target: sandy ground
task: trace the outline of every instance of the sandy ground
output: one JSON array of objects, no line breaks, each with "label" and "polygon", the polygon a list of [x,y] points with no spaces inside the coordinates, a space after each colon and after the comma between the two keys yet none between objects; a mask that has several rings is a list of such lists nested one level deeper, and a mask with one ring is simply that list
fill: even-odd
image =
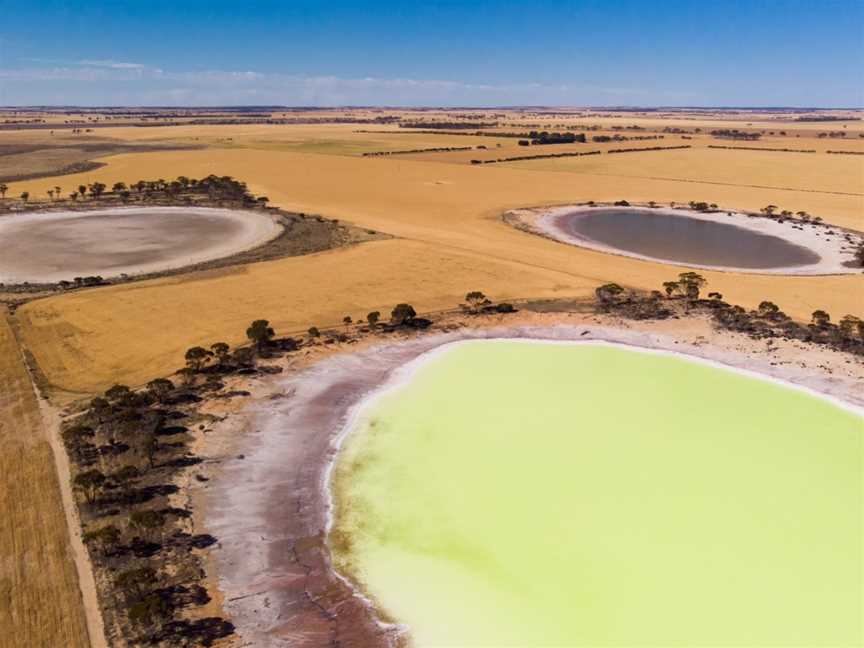
[{"label": "sandy ground", "polygon": [[108,278],[125,274],[132,275],[177,268],[223,257],[258,246],[278,236],[283,229],[269,214],[253,211],[192,207],[130,207],[88,211],[57,211],[20,213],[0,218],[0,245],[5,249],[0,261],[0,283],[51,282],[83,276],[99,275]]},{"label": "sandy ground", "polygon": [[453,318],[440,323],[441,331],[387,341],[372,335],[353,345],[306,350],[277,363],[286,368],[282,377],[246,380],[231,386],[251,390],[252,397],[227,406],[221,401],[216,412],[224,418],[201,440],[209,482],[195,483],[196,524],[220,539],[211,556],[226,611],[235,624],[244,646],[322,646],[338,640],[344,645],[390,646],[405,638],[400,628],[376,617],[361,596],[333,574],[328,550],[322,540],[328,525],[329,503],[327,476],[343,431],[354,409],[407,363],[442,345],[463,340],[497,338],[530,338],[550,340],[606,341],[677,353],[753,372],[823,394],[858,408],[864,407],[864,367],[859,359],[798,343],[780,340],[756,341],[740,335],[714,331],[706,319],[641,323],[587,315],[522,313],[509,317]]},{"label": "sandy ground", "polygon": [[[523,224],[543,235],[581,247],[643,260],[687,267],[750,274],[795,275],[860,274],[862,269],[847,266],[853,259],[850,247],[841,234],[828,235],[828,228],[814,225],[806,225],[801,229],[793,228],[791,222],[782,223],[766,218],[752,218],[738,212],[725,212],[705,213],[696,211],[666,208],[656,208],[651,211],[691,218],[697,220],[730,225],[750,231],[783,239],[792,244],[812,250],[821,258],[818,262],[806,265],[760,269],[694,264],[684,264],[675,260],[655,258],[612,247],[603,243],[563,231],[556,222],[565,215],[590,213],[597,208],[573,205],[537,209],[515,210],[509,213]],[[644,207],[615,207],[616,210],[640,210]]]}]

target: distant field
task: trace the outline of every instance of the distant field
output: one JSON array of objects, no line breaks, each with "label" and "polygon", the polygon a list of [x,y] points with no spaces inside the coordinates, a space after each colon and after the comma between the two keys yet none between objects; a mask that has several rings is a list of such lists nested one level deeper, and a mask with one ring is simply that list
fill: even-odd
[{"label": "distant field", "polygon": [[577,173],[598,174],[628,178],[663,179],[696,184],[691,190],[694,196],[703,190],[700,183],[730,186],[733,191],[735,187],[764,187],[776,189],[778,204],[788,205],[793,198],[785,198],[784,193],[789,190],[857,195],[859,205],[864,204],[864,187],[862,181],[864,170],[864,157],[767,151],[710,149],[701,147],[688,149],[571,158],[549,159],[509,163],[520,168],[542,171],[567,171]]},{"label": "distant field", "polygon": [[[571,118],[510,114],[498,119],[501,132],[590,123],[629,137],[657,133],[667,126],[704,130],[688,141],[669,133],[661,140],[522,147],[512,138],[416,133],[392,125],[348,124],[189,126],[139,128],[126,126],[99,129],[98,136],[116,143],[206,146],[206,150],[113,154],[100,169],[63,177],[10,183],[10,197],[26,190],[41,200],[52,183],[70,187],[81,184],[215,174],[236,176],[279,207],[343,219],[399,238],[334,252],[58,296],[30,303],[17,311],[27,341],[51,385],[72,393],[86,393],[119,381],[138,384],[182,365],[182,352],[193,343],[240,340],[250,320],[266,316],[283,331],[339,322],[346,313],[355,317],[406,300],[423,309],[452,308],[468,290],[481,289],[497,298],[588,295],[597,284],[610,280],[645,289],[654,288],[683,269],[587,251],[524,234],[500,222],[500,214],[508,208],[592,200],[675,201],[705,200],[730,208],[755,210],[770,203],[794,211],[803,210],[841,226],[864,229],[864,157],[827,155],[827,148],[861,148],[862,122],[810,123],[737,116],[627,115]],[[794,278],[706,272],[711,290],[721,291],[728,300],[751,306],[769,298],[795,317],[806,319],[819,307],[837,317],[863,311],[861,276]],[[470,159],[618,148],[689,144],[694,148],[471,166]],[[758,142],[718,140],[703,132],[709,128],[784,130],[791,135],[766,137]],[[364,158],[362,152],[480,145],[488,150]],[[817,153],[707,149],[708,144],[816,149]],[[849,136],[830,141],[812,135],[845,127]],[[14,133],[17,144],[46,135]],[[635,125],[641,130],[610,130]]]},{"label": "distant field", "polygon": [[[389,158],[365,158],[240,148],[213,148],[208,150],[112,156],[104,169],[71,178],[73,182],[130,180],[178,175],[229,174],[247,181],[253,191],[269,196],[273,205],[335,217],[394,235],[399,238],[340,251],[265,263],[226,271],[81,292],[32,302],[17,311],[25,336],[49,382],[63,391],[88,392],[119,381],[137,384],[181,366],[184,349],[199,342],[239,341],[249,320],[267,317],[281,330],[304,330],[307,326],[340,322],[343,315],[358,316],[405,300],[422,309],[453,307],[468,290],[480,289],[497,298],[587,295],[599,284],[611,280],[650,290],[682,269],[586,251],[525,234],[498,221],[507,208],[585,200],[711,201],[728,207],[754,209],[772,203],[794,210],[803,209],[840,225],[862,227],[862,197],[751,187],[752,169],[725,169],[712,176],[710,162],[692,165],[702,178],[716,177],[736,184],[698,183],[615,174],[584,175],[495,165],[479,166]],[[721,291],[728,300],[750,306],[769,298],[797,318],[808,319],[812,311],[823,307],[836,317],[863,310],[860,297],[864,284],[859,276],[795,278],[706,272],[711,290]],[[643,165],[653,176],[688,171],[681,155],[692,153],[695,159],[736,160],[726,151],[641,152],[602,157],[602,164],[633,173]],[[848,172],[839,179],[823,179],[833,187],[862,191]],[[37,188],[39,181],[14,186]],[[781,153],[773,163],[785,164]],[[845,168],[846,162],[827,161]]]},{"label": "distant field", "polygon": [[3,517],[0,527],[0,648],[43,647],[83,648],[89,645],[80,592],[71,553],[52,452],[43,432],[38,406],[3,307],[0,313],[0,507]]}]

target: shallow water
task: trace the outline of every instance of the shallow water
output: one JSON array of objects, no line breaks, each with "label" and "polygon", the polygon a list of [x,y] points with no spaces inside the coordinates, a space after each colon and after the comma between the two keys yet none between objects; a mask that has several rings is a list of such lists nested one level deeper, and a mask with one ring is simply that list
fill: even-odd
[{"label": "shallow water", "polygon": [[351,571],[390,616],[408,625],[418,648],[445,646],[858,646],[862,640],[862,462],[862,419],[823,400],[782,386],[688,360],[612,347],[497,341],[452,346],[423,364],[407,385],[379,396],[364,409],[336,464],[337,532],[353,539],[349,551],[337,551],[337,563]]},{"label": "shallow water", "polygon": [[633,210],[596,209],[589,212],[576,212],[558,217],[554,222],[566,234],[583,238],[624,251],[654,258],[693,264],[756,269],[763,269],[809,265],[819,262],[820,258],[816,253],[778,237],[751,231],[731,224],[719,223],[651,210]]}]

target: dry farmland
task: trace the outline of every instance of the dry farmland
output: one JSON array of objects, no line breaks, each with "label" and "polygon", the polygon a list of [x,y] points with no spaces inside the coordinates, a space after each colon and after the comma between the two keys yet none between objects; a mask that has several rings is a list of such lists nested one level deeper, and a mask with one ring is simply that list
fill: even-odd
[{"label": "dry farmland", "polygon": [[11,648],[26,646],[50,648],[61,646],[73,648],[89,645],[81,596],[69,545],[69,539],[52,452],[44,430],[36,398],[4,310],[0,319],[0,477],[0,510],[3,514],[3,522],[0,526],[0,628],[0,646]]},{"label": "dry farmland", "polygon": [[[654,288],[680,269],[586,251],[528,235],[500,222],[499,215],[508,208],[589,200],[673,201],[706,200],[726,207],[755,210],[770,203],[815,214],[841,226],[860,227],[864,205],[861,157],[708,149],[709,138],[691,149],[531,161],[493,165],[470,165],[462,152],[362,158],[357,150],[387,148],[387,135],[355,133],[352,125],[327,126],[217,126],[102,130],[104,136],[198,142],[231,137],[231,143],[198,150],[113,155],[100,170],[63,177],[65,185],[185,175],[227,174],[247,181],[251,189],[283,208],[326,215],[392,234],[396,239],[301,258],[285,259],[214,273],[195,274],[48,298],[29,303],[17,311],[26,342],[52,387],[75,394],[95,391],[118,381],[138,384],[177,367],[188,345],[219,340],[239,341],[249,320],[265,316],[281,330],[302,330],[311,325],[329,324],[407,299],[423,310],[453,306],[469,289],[480,289],[499,298],[586,295],[600,282],[614,280],[641,288]],[[751,306],[770,298],[795,317],[806,319],[818,307],[838,315],[862,311],[862,277],[775,277],[706,272],[711,287],[735,302]],[[391,150],[483,144],[508,153],[521,150],[512,139],[395,133],[389,137]],[[13,184],[11,193],[29,189],[36,196],[45,179]]]},{"label": "dry farmland", "polygon": [[[14,320],[39,382],[58,404],[92,394],[118,382],[136,386],[181,367],[185,349],[197,344],[240,343],[251,319],[268,318],[279,333],[335,325],[346,315],[356,318],[407,300],[421,312],[455,307],[469,290],[481,290],[498,300],[526,297],[582,297],[609,280],[640,289],[655,289],[684,268],[589,251],[528,234],[503,223],[500,215],[511,208],[589,201],[714,202],[725,208],[755,211],[769,203],[793,211],[804,210],[840,227],[864,230],[864,156],[827,154],[828,150],[864,151],[862,121],[818,124],[792,121],[789,115],[596,115],[586,110],[569,116],[508,112],[486,136],[411,132],[391,124],[263,124],[251,123],[136,127],[125,123],[77,135],[54,116],[55,136],[40,130],[0,130],[0,150],[18,157],[6,159],[7,202],[28,191],[32,200],[48,201],[47,190],[59,186],[64,196],[82,184],[227,174],[246,182],[254,193],[269,197],[271,205],[348,222],[393,236],[319,253],[58,294],[31,300],[15,309]],[[86,632],[51,452],[41,427],[37,404],[6,319],[0,320],[0,457],[5,523],[0,531],[0,624],[29,639],[17,646],[85,646]],[[704,271],[709,290],[721,292],[727,301],[751,307],[768,298],[796,319],[808,320],[815,309],[825,309],[836,319],[845,314],[864,315],[864,275],[790,277]],[[596,126],[585,143],[523,147],[506,134],[539,127],[552,131],[574,125]],[[600,150],[600,155],[472,165],[470,160]],[[720,140],[706,134],[712,128],[765,129],[761,142]],[[658,136],[657,140],[592,143],[595,134]],[[614,148],[685,145],[687,149],[608,154]],[[812,149],[813,153],[708,148],[718,146]],[[405,119],[445,120],[447,113],[408,114]],[[844,128],[847,137],[830,141],[818,133]],[[362,153],[411,150],[415,152],[366,158]],[[333,116],[370,118],[385,114],[361,112]],[[669,127],[687,129],[686,138],[663,131]],[[70,165],[87,163],[88,170],[70,174]],[[465,147],[470,151],[422,151],[428,149]]]}]

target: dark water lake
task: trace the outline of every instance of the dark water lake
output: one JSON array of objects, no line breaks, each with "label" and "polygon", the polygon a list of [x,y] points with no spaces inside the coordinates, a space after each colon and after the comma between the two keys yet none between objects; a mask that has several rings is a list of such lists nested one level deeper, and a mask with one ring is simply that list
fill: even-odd
[{"label": "dark water lake", "polygon": [[683,215],[676,215],[650,210],[630,210],[598,209],[589,213],[581,212],[562,215],[555,220],[556,226],[564,233],[628,252],[650,257],[691,264],[757,269],[810,265],[819,262],[820,258],[815,252],[775,236],[751,231],[734,225],[700,220]]}]

